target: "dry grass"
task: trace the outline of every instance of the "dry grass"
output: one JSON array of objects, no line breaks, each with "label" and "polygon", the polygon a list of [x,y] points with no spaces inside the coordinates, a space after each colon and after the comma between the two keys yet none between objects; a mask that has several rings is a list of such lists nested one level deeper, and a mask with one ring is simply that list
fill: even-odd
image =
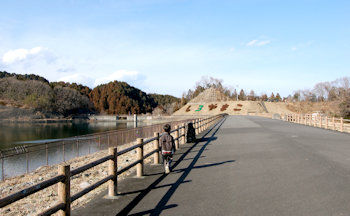
[{"label": "dry grass", "polygon": [[340,116],[339,102],[292,102],[294,103],[289,103],[287,106],[287,108],[293,112],[300,113],[312,113],[318,111],[323,113],[327,115],[328,116],[333,116],[337,117]]}]

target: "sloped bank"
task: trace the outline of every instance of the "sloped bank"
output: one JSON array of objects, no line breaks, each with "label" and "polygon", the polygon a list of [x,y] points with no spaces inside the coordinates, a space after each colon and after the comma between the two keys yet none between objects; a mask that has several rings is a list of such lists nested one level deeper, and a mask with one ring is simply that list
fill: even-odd
[{"label": "sloped bank", "polygon": [[[57,190],[57,186],[55,185],[50,187],[29,196],[5,207],[0,209],[0,215],[8,216],[23,215],[35,215],[56,204],[58,200]],[[36,184],[51,178],[57,175],[57,169],[58,165],[46,166],[38,168],[36,171],[23,175],[8,179],[0,183],[0,198],[5,197],[17,191],[19,191]],[[107,163],[104,163],[71,178],[71,194],[74,194],[106,176],[108,172],[108,167]],[[89,155],[72,159],[72,160],[65,162],[71,165],[72,169],[79,167],[108,155],[108,150],[104,150],[99,152]],[[107,187],[107,182],[101,186],[72,203],[72,210],[83,205],[90,201],[95,195],[104,191]],[[130,152],[118,157],[118,170],[128,165],[136,159],[136,150]],[[136,168],[133,168],[118,176],[118,180],[122,179],[134,172]],[[150,143],[144,146],[144,153],[147,154],[153,150],[153,144]],[[117,147],[119,151],[135,145],[137,143],[134,142]],[[152,157],[145,159],[145,163],[149,163],[152,162]]]}]

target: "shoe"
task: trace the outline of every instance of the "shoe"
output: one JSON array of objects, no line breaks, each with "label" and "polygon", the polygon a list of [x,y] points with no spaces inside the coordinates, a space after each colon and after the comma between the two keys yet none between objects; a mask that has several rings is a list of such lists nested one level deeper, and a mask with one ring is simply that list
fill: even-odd
[{"label": "shoe", "polygon": [[166,166],[165,167],[165,172],[166,174],[170,173],[170,170],[168,165]]}]

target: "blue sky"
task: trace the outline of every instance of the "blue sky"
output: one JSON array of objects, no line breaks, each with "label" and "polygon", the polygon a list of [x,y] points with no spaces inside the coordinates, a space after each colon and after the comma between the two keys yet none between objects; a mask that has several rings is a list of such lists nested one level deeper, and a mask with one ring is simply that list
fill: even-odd
[{"label": "blue sky", "polygon": [[350,75],[350,1],[338,1],[306,0],[302,1],[248,0],[215,1],[207,0],[190,1],[184,0],[128,0],[124,1],[100,0],[63,0],[37,1],[1,0],[0,27],[0,70],[19,73],[34,73],[45,77],[52,81],[62,80],[81,83],[92,87],[115,79],[125,81],[145,91],[181,96],[184,91],[192,87],[203,76],[211,76],[222,79],[227,86],[242,88],[248,91],[252,89],[259,94],[263,93],[278,92],[285,97],[296,89],[312,88],[315,83]]}]

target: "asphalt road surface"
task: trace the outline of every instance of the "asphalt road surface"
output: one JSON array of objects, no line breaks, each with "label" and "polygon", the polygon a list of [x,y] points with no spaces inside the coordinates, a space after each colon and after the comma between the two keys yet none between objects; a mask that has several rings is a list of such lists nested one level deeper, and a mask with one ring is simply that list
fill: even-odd
[{"label": "asphalt road surface", "polygon": [[72,212],[73,215],[214,215],[280,216],[289,215],[321,216],[350,215],[350,134],[343,133],[259,117],[247,116],[229,116],[209,131],[204,132],[197,137],[204,137],[198,143],[182,145],[174,158],[173,171],[168,175],[162,174],[162,166],[146,166],[145,171],[146,175],[143,179],[129,178],[120,183],[120,197],[116,200],[109,200],[102,197],[108,192],[102,194],[85,206]]}]

